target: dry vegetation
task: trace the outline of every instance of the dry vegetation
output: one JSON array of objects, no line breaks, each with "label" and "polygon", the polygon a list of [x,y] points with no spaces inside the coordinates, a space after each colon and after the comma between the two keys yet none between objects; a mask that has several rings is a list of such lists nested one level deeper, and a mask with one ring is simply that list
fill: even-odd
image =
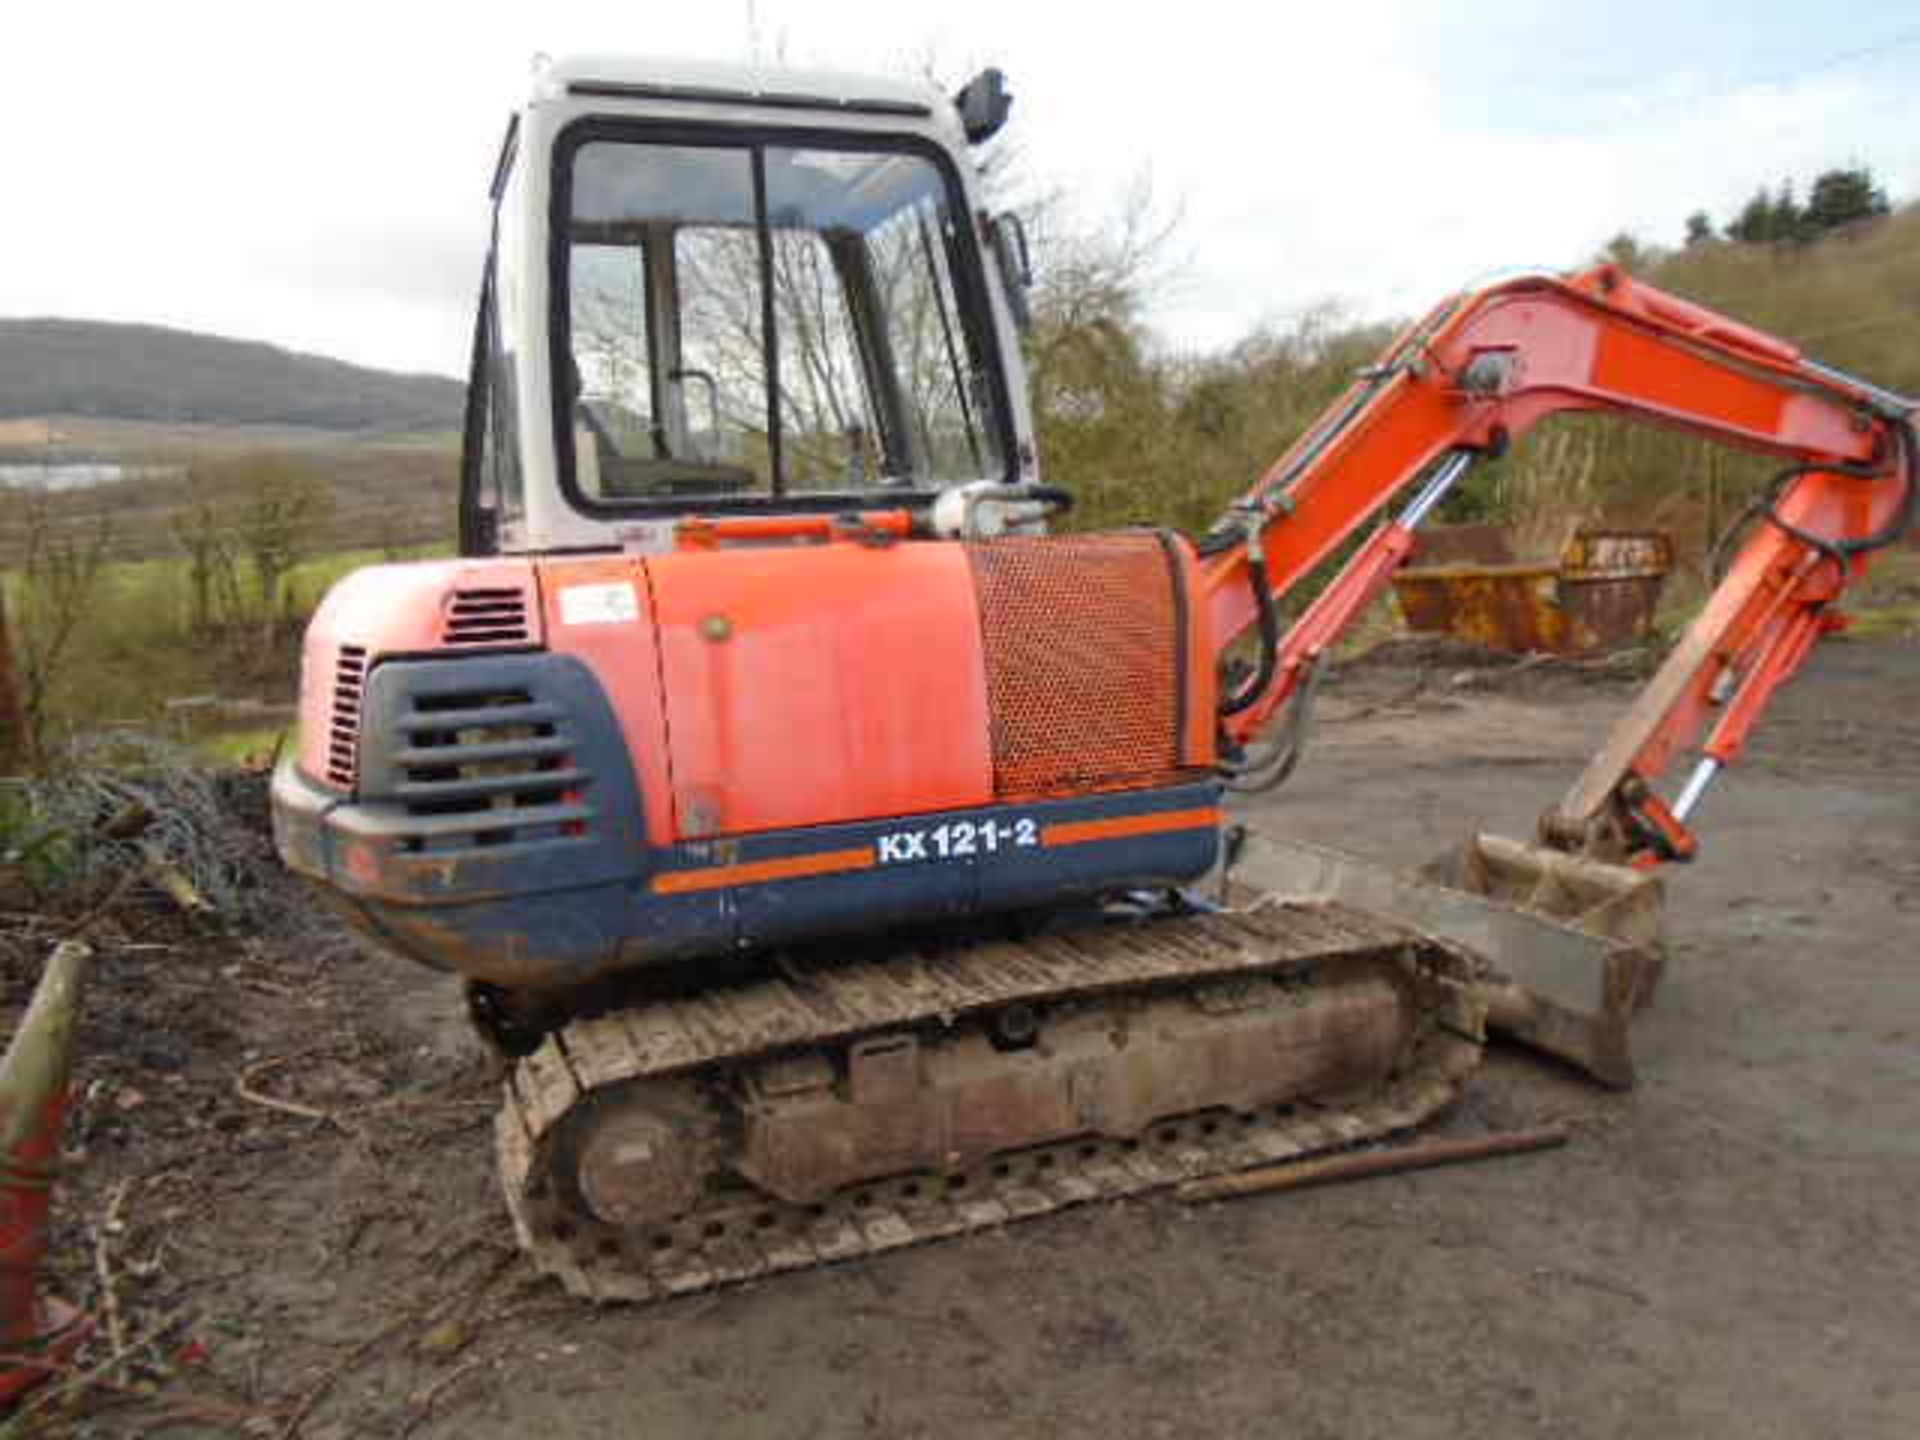
[{"label": "dry vegetation", "polygon": [[[1142,318],[1155,260],[1133,225],[1105,243],[1083,243],[1044,284],[1038,306],[1033,361],[1045,470],[1081,495],[1080,522],[1099,525],[1146,519],[1204,527],[1386,343],[1392,328],[1344,324],[1337,312],[1311,313],[1285,329],[1259,331],[1221,355],[1173,356],[1155,344]],[[1713,239],[1667,255],[1629,244],[1642,277],[1805,346],[1810,354],[1906,394],[1920,391],[1920,205],[1856,225],[1811,244],[1745,244]],[[1684,558],[1697,564],[1711,540],[1777,467],[1675,434],[1601,418],[1551,422],[1519,445],[1505,463],[1480,469],[1452,503],[1448,517],[1513,523],[1532,555],[1550,555],[1568,528],[1584,522],[1673,530]]]}]

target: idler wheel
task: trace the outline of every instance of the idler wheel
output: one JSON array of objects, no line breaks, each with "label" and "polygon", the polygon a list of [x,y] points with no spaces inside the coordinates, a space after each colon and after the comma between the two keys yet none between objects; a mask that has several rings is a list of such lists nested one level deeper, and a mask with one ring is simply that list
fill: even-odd
[{"label": "idler wheel", "polygon": [[705,1192],[718,1169],[722,1147],[721,1125],[713,1109],[690,1087],[654,1083],[622,1088],[595,1098],[570,1125],[567,1138],[574,1186],[584,1207],[605,1224],[623,1228],[642,1228],[669,1223],[690,1210]]}]

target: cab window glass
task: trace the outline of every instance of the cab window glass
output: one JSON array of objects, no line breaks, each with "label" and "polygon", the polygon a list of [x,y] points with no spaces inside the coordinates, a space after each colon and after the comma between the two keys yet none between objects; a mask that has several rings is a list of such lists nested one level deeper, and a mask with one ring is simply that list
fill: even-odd
[{"label": "cab window glass", "polygon": [[594,139],[578,146],[572,159],[564,393],[577,491],[603,505],[700,496],[849,493],[898,488],[925,489],[1004,473],[986,337],[960,300],[963,224],[938,165],[916,153],[762,145],[692,145]]}]

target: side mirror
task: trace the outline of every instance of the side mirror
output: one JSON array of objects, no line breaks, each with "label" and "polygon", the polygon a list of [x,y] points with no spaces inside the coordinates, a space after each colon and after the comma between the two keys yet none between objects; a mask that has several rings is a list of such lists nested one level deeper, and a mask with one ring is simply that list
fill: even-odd
[{"label": "side mirror", "polygon": [[1017,214],[1009,211],[992,218],[990,234],[992,246],[1003,288],[1018,328],[1024,333],[1032,327],[1029,294],[1034,278],[1030,248],[1024,225]]},{"label": "side mirror", "polygon": [[1003,127],[1008,117],[1013,97],[1006,87],[1004,72],[996,68],[988,68],[965,85],[954,97],[966,138],[970,144],[979,144],[989,139]]}]

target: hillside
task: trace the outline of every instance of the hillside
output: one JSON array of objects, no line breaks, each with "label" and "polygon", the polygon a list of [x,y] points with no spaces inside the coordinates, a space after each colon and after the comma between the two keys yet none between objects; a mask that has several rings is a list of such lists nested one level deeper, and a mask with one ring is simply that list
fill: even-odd
[{"label": "hillside", "polygon": [[155,326],[37,318],[0,320],[0,421],[24,417],[76,416],[173,423],[302,427],[333,432],[382,433],[455,430],[459,425],[464,386],[449,377],[389,373],[271,346]]},{"label": "hillside", "polygon": [[1804,346],[1810,353],[1907,394],[1920,392],[1920,233],[1920,204],[1911,204],[1882,220],[1865,222],[1807,245],[1711,243],[1655,254],[1644,273],[1656,283]]}]

